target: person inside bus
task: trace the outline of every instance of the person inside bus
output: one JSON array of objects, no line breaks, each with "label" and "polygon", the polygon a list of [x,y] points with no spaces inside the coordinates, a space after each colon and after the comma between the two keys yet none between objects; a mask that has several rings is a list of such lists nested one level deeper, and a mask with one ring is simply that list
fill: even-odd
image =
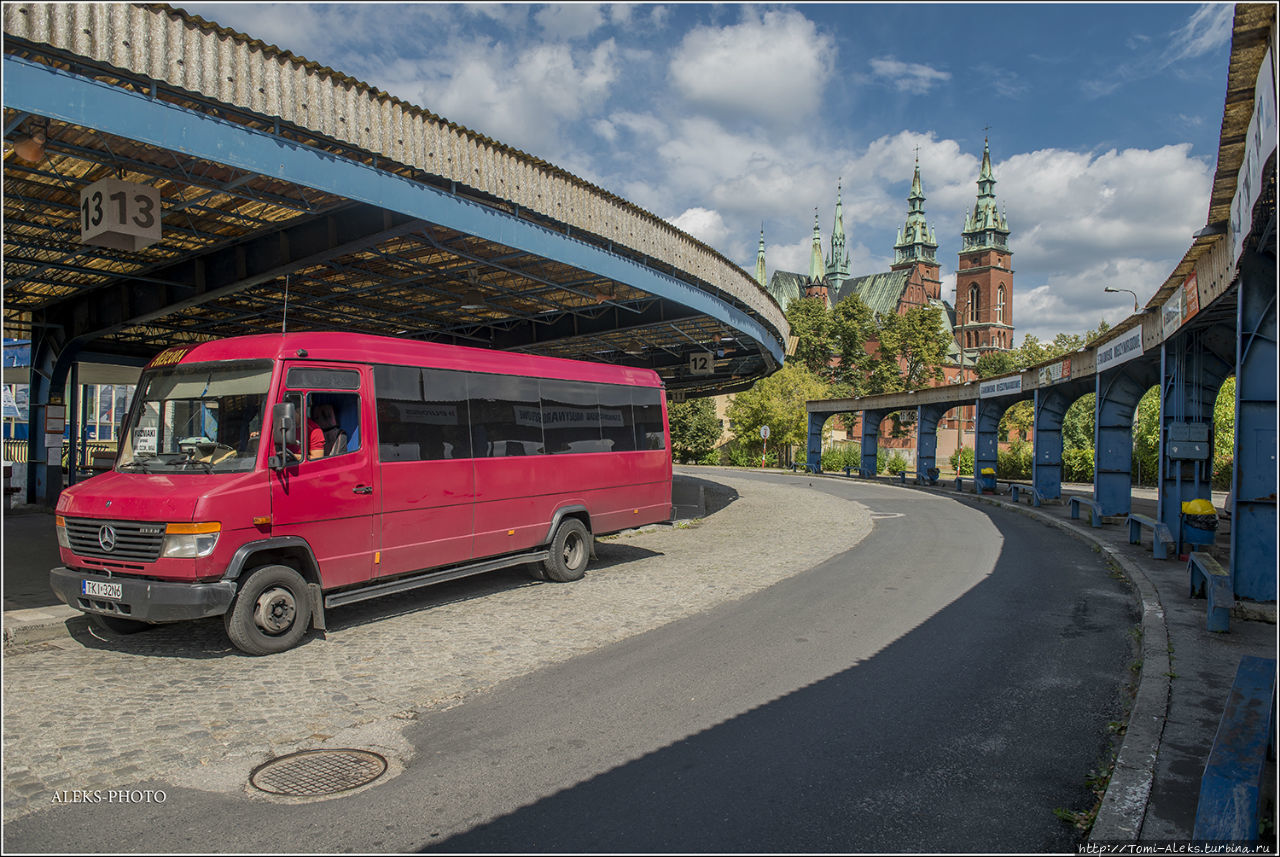
[{"label": "person inside bus", "polygon": [[312,406],[311,414],[307,424],[309,458],[313,459],[340,454],[347,451],[347,437],[338,424],[333,405],[326,403],[317,403]]}]

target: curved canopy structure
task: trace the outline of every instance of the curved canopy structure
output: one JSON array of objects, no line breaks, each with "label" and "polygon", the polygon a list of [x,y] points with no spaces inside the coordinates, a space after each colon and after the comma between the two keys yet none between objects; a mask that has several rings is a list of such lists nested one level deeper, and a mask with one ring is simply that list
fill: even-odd
[{"label": "curved canopy structure", "polygon": [[[657,369],[670,390],[703,395],[741,389],[780,366],[788,330],[780,307],[743,269],[657,217],[554,166],[303,58],[162,4],[14,3],[4,5],[4,98],[6,151],[4,175],[5,336],[33,339],[33,366],[52,361],[54,379],[76,355],[141,360],[171,345],[220,337],[287,330],[354,330]],[[128,211],[136,187],[156,193],[161,235],[152,243],[117,235],[85,236],[91,219],[112,215],[146,218],[148,212]],[[86,207],[85,192],[96,188],[96,207]]]}]

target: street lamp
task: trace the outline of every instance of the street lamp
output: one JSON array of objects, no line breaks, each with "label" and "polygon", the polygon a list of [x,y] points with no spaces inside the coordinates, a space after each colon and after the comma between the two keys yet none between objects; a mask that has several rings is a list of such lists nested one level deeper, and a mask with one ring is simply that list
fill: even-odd
[{"label": "street lamp", "polygon": [[1103,288],[1105,293],[1114,293],[1125,292],[1133,295],[1134,301],[1134,312],[1135,314],[1139,312],[1139,303],[1137,294],[1131,290],[1121,288],[1119,289],[1108,286]]}]

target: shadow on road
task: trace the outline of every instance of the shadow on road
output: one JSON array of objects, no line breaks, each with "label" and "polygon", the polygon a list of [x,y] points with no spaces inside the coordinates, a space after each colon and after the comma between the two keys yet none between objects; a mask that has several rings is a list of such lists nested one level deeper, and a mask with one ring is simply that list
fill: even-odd
[{"label": "shadow on road", "polygon": [[[1095,801],[1086,780],[1112,753],[1110,723],[1123,720],[1135,649],[1129,631],[1140,618],[1131,594],[1084,545],[1031,526],[1010,527],[1007,513],[988,513],[1006,540],[993,573],[956,601],[867,660],[452,838],[427,844],[423,851],[595,853],[640,852],[1071,852],[1082,835],[1053,812],[1089,810]],[[847,578],[863,551],[857,549],[834,561]],[[797,647],[821,645],[820,632],[795,639]],[[830,592],[832,596],[856,606],[858,594]],[[654,704],[666,709],[681,704],[665,697]],[[1043,555],[1046,539],[1053,539],[1054,557]]]}]

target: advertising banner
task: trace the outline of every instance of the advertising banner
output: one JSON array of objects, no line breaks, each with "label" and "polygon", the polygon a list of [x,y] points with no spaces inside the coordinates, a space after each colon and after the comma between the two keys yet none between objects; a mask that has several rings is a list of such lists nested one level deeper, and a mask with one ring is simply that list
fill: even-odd
[{"label": "advertising banner", "polygon": [[979,398],[985,398],[1022,392],[1022,379],[1021,375],[984,380],[980,383],[979,392]]},{"label": "advertising banner", "polygon": [[1183,282],[1183,324],[1199,311],[1199,299],[1197,274],[1194,270]]},{"label": "advertising banner", "polygon": [[1119,365],[1143,354],[1142,335],[1142,327],[1137,327],[1121,337],[1099,346],[1096,351],[1096,371],[1100,372],[1106,369]]},{"label": "advertising banner", "polygon": [[1039,386],[1045,386],[1071,379],[1071,357],[1066,357],[1050,366],[1039,368]]}]

